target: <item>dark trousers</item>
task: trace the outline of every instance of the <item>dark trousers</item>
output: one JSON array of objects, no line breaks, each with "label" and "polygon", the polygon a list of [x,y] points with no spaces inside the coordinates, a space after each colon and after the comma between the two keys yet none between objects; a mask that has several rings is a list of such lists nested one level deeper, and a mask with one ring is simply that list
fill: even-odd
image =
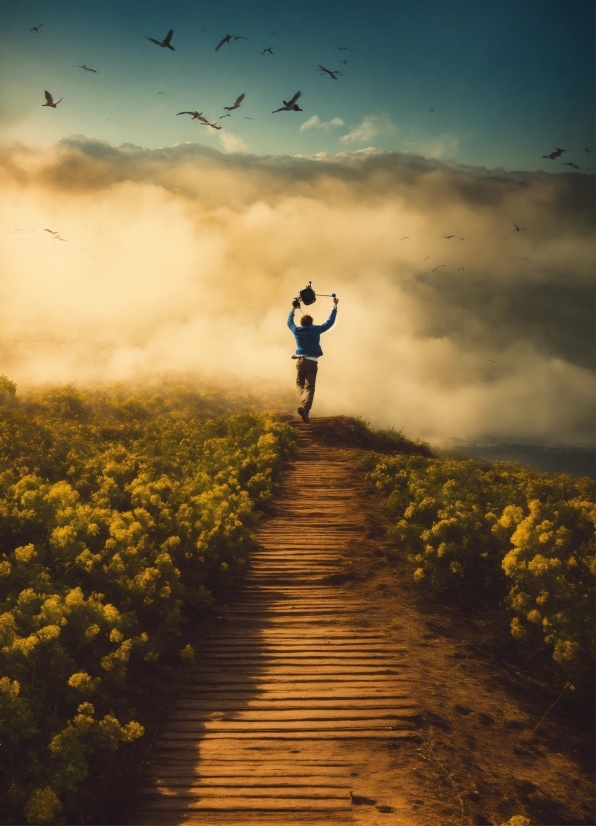
[{"label": "dark trousers", "polygon": [[297,374],[296,383],[300,394],[302,405],[307,412],[311,410],[315,391],[315,386],[318,367],[318,363],[308,359],[300,358],[296,361]]}]

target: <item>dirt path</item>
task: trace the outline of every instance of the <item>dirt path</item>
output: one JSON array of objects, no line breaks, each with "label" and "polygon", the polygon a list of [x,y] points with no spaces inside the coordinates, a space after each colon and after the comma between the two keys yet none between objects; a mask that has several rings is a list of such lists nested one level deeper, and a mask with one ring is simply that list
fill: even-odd
[{"label": "dirt path", "polygon": [[584,736],[555,709],[536,727],[557,696],[511,665],[493,643],[489,619],[470,618],[417,591],[403,557],[384,541],[384,504],[363,487],[363,474],[355,469],[354,452],[329,445],[327,433],[336,431],[336,420],[315,420],[309,429],[300,423],[298,453],[285,475],[272,512],[258,531],[259,547],[241,595],[220,611],[215,630],[207,635],[198,654],[198,664],[153,751],[152,783],[142,793],[134,823],[173,824],[367,824],[371,826],[450,826],[499,825],[518,813],[529,816],[533,826],[593,824],[593,758],[590,733]]},{"label": "dirt path", "polygon": [[[341,449],[316,447],[306,427],[301,428],[297,455],[285,479],[272,516],[258,530],[259,545],[241,599],[223,611],[218,630],[207,640],[193,679],[182,696],[159,743],[153,785],[144,792],[138,822],[157,824],[198,823],[397,823],[411,824],[414,799],[398,775],[389,782],[387,769],[392,749],[415,737],[417,707],[409,677],[407,649],[396,640],[393,631],[367,619],[368,606],[347,585],[333,584],[350,544],[361,541],[365,532],[361,503],[361,483]],[[352,803],[350,791],[371,801]]]}]

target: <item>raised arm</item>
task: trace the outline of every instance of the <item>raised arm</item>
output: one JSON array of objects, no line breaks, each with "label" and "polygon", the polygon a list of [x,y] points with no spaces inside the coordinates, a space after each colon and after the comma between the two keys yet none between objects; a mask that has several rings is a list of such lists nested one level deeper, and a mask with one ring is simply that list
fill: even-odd
[{"label": "raised arm", "polygon": [[321,333],[326,331],[332,327],[335,322],[337,313],[337,309],[338,299],[334,298],[334,304],[335,304],[327,321],[321,325],[318,326],[318,331]]},{"label": "raised arm", "polygon": [[293,307],[288,316],[287,323],[287,325],[292,332],[295,333],[298,328],[297,327],[294,322],[294,314],[296,309],[297,308]]}]

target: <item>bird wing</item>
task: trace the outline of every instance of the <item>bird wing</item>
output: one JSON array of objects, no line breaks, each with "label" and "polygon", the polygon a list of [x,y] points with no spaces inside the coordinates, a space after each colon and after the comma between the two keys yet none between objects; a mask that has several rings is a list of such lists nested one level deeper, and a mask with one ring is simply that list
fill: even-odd
[{"label": "bird wing", "polygon": [[46,102],[51,105],[52,103],[53,105],[53,98],[51,94],[46,90],[47,91],[44,91]]},{"label": "bird wing", "polygon": [[54,105],[56,106],[60,103],[63,98],[62,97],[57,101],[56,101]]},{"label": "bird wing", "polygon": [[194,116],[199,114],[195,112],[186,111],[182,111],[182,112],[177,113],[177,115],[189,114]]},{"label": "bird wing", "polygon": [[229,42],[229,37],[226,35],[220,42],[216,47],[215,49],[216,53],[224,43]]},{"label": "bird wing", "polygon": [[235,108],[239,106],[241,104],[245,97],[245,93],[242,93],[237,99],[234,104],[234,106]]},{"label": "bird wing", "polygon": [[156,45],[160,45],[160,43],[159,41],[155,39],[150,37],[146,37],[146,39],[147,39],[156,44]]},{"label": "bird wing", "polygon": [[174,32],[173,30],[170,30],[164,39],[163,43],[169,46]]},{"label": "bird wing", "polygon": [[57,234],[58,231],[53,231],[50,229],[44,228],[44,231],[46,231],[52,234]]},{"label": "bird wing", "polygon": [[247,40],[247,38],[240,36],[234,36],[234,40],[237,41],[235,40],[242,39]]},{"label": "bird wing", "polygon": [[293,106],[301,95],[301,91],[298,91],[292,98],[288,103],[287,106],[289,107]]}]

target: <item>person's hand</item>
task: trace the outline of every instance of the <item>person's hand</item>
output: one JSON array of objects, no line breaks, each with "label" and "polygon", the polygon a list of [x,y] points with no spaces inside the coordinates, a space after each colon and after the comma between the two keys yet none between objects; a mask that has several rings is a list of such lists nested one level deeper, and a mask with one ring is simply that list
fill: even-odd
[{"label": "person's hand", "polygon": [[294,309],[298,309],[300,305],[298,300],[296,299],[295,298],[292,302],[292,306]]},{"label": "person's hand", "polygon": [[337,307],[339,300],[336,296],[333,300],[334,305]]}]

